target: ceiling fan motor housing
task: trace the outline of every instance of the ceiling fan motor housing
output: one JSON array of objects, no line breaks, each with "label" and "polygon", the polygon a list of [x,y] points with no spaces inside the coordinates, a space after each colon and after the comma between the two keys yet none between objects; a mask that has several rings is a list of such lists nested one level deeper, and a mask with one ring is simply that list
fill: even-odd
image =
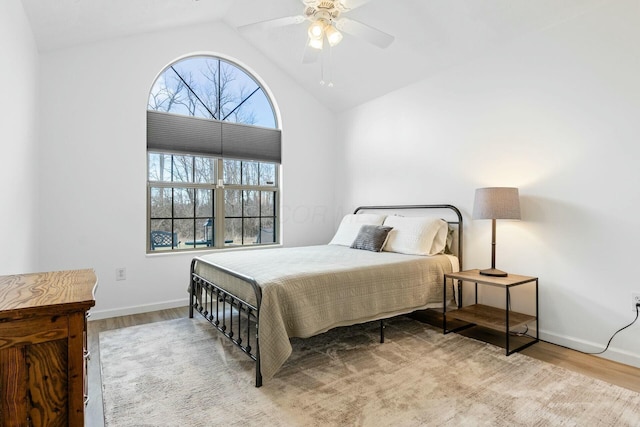
[{"label": "ceiling fan motor housing", "polygon": [[323,19],[327,21],[332,21],[338,18],[341,12],[344,8],[340,1],[322,0],[318,0],[316,1],[306,2],[307,6],[305,9],[304,15],[310,20],[314,21],[315,20]]}]

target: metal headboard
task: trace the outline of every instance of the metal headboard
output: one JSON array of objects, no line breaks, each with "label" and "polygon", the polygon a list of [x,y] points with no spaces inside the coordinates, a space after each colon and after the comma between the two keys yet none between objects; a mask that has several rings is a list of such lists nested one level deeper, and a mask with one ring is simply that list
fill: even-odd
[{"label": "metal headboard", "polygon": [[457,221],[446,220],[448,224],[457,226],[457,252],[456,256],[458,257],[460,271],[462,271],[463,261],[463,220],[461,212],[455,206],[447,204],[440,204],[438,205],[413,205],[379,206],[361,206],[355,209],[354,214],[356,214],[360,211],[369,210],[440,210],[447,209],[453,211],[457,217]]}]

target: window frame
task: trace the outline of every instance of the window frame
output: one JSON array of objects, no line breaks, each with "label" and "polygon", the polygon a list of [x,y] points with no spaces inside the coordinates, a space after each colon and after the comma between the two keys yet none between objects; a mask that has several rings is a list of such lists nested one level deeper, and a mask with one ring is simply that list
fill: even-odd
[{"label": "window frame", "polygon": [[[211,155],[197,152],[179,151],[174,152],[169,148],[152,148],[148,144],[146,152],[147,187],[146,254],[161,254],[241,248],[245,249],[280,244],[280,228],[282,224],[280,215],[281,185],[281,162],[246,158],[240,159],[218,155]],[[177,190],[182,189],[192,189],[197,193],[197,189],[212,191],[212,224],[210,245],[204,246],[207,237],[205,229],[207,218],[201,218],[198,214],[198,204],[194,202],[193,217],[177,217],[174,205],[174,194],[172,190],[172,197],[170,217],[152,217],[153,190],[157,188]],[[200,157],[214,159],[216,163],[214,182],[198,182],[192,177],[192,181],[173,181],[173,173],[169,181],[150,180],[151,154],[158,154],[171,157],[173,164],[175,156],[192,156],[194,165]],[[274,184],[264,185],[259,181],[256,186],[242,182],[243,174],[241,165],[241,183],[224,184],[224,164],[227,160],[231,161],[250,162],[273,165]],[[155,220],[171,220],[171,233],[176,232],[175,222],[180,219],[193,221],[193,239],[182,243],[178,234],[178,245],[152,249],[151,236],[153,229],[152,225]],[[254,92],[261,90],[270,107],[274,122],[274,129],[280,133],[279,117],[270,93],[259,79],[245,67],[230,59],[212,54],[195,54],[177,59],[162,70],[153,82],[150,97],[154,87],[167,70],[174,69],[174,65],[193,58],[208,58],[238,69],[254,82],[257,87]],[[225,207],[226,191],[239,191],[242,204],[240,216],[226,216]],[[226,241],[227,223],[228,219],[240,219],[242,223],[242,238],[239,243]],[[246,191],[259,191],[258,216],[249,216],[244,213]],[[244,224],[247,219],[258,219],[258,232],[255,242],[246,242],[244,232]],[[261,242],[262,220],[273,223],[273,242]],[[262,216],[262,199],[264,192],[273,193],[272,215]],[[197,224],[203,220],[203,239],[199,239]],[[262,126],[230,121],[228,122],[259,128]],[[160,111],[148,104],[147,111]],[[249,97],[243,99],[236,108],[240,107]],[[184,245],[191,241],[193,245]]]},{"label": "window frame", "polygon": [[[174,181],[154,181],[147,179],[147,240],[147,254],[168,253],[177,253],[191,251],[216,250],[234,248],[242,248],[261,247],[280,244],[279,233],[280,223],[280,165],[267,162],[258,162],[268,164],[274,164],[274,185],[224,184],[224,169],[223,165],[225,160],[245,162],[256,162],[249,160],[215,158],[216,162],[215,172],[216,178],[213,183],[205,183]],[[209,217],[201,217],[196,215],[194,210],[194,217],[176,217],[172,204],[171,217],[152,217],[152,192],[153,188],[184,189],[204,189],[213,191],[212,207],[213,237],[210,247],[199,244],[190,245],[179,247],[187,243],[178,241],[178,247],[165,249],[152,249],[151,244],[152,220],[164,220],[191,220],[195,223],[198,219],[206,221]],[[225,210],[225,190],[240,191],[253,191],[273,193],[273,215],[245,216],[243,211],[241,216],[227,216]],[[245,243],[243,234],[243,240],[238,244],[226,242],[226,229],[225,224],[227,218],[240,219],[244,222],[245,218],[261,220],[267,218],[273,220],[273,242],[266,242]],[[180,156],[185,154],[161,152],[147,152],[147,172],[149,168],[149,154],[153,153],[172,156],[176,155]],[[195,233],[192,241],[197,242]],[[194,158],[203,156],[193,155]],[[170,232],[174,232],[173,225]]]}]

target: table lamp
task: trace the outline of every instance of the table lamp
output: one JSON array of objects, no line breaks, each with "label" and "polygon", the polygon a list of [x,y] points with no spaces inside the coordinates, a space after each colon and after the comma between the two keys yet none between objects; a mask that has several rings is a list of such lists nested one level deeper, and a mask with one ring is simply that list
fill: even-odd
[{"label": "table lamp", "polygon": [[492,236],[491,265],[491,269],[480,270],[480,274],[499,277],[505,277],[509,274],[495,268],[496,228],[496,219],[521,219],[518,188],[506,187],[490,187],[476,189],[472,219],[492,219]]}]

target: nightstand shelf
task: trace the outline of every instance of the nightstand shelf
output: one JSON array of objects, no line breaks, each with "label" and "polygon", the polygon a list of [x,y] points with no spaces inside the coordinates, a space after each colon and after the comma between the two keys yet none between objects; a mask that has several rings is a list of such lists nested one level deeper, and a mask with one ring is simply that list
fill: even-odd
[{"label": "nightstand shelf", "polygon": [[[505,277],[497,277],[481,275],[477,269],[453,273],[448,273],[444,275],[443,285],[446,290],[447,280],[458,280],[458,294],[462,296],[463,282],[475,282],[475,304],[462,307],[460,302],[457,310],[447,311],[446,305],[443,311],[443,333],[455,332],[475,326],[481,326],[503,332],[505,336],[505,350],[507,356],[539,341],[538,304],[538,278],[534,277],[511,274]],[[478,304],[478,285],[485,285],[503,288],[505,292],[505,307],[510,307],[510,288],[531,283],[535,286],[535,299],[536,315],[534,316],[496,307]],[[512,350],[510,339],[511,331],[522,326],[527,326],[534,321],[536,326],[536,336],[524,344]],[[447,318],[463,321],[468,324],[452,329],[447,328]]]},{"label": "nightstand shelf", "polygon": [[[506,331],[505,310],[498,308],[480,304],[475,304],[468,306],[456,310],[447,312],[447,316],[459,320],[490,328],[495,330]],[[533,316],[511,311],[509,314],[509,329],[514,329],[536,320],[535,316]]]}]

